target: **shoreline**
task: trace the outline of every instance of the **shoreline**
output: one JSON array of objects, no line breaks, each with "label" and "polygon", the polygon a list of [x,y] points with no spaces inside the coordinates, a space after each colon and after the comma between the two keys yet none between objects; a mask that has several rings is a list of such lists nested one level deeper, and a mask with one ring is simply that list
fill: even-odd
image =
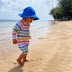
[{"label": "shoreline", "polygon": [[[29,50],[28,57],[31,61],[29,62],[25,62],[24,66],[22,67],[18,66],[17,62],[15,61],[19,55],[21,53],[20,50],[17,51],[20,52],[20,53],[17,53],[13,56],[8,59],[10,60],[2,61],[1,60],[0,64],[1,62],[0,71],[5,72],[70,72],[72,71],[71,67],[72,67],[71,63],[72,61],[71,62],[72,56],[71,58],[72,52],[72,44],[71,46],[72,42],[72,32],[71,34],[72,28],[72,21],[66,21],[62,22],[57,22],[60,24],[58,24],[49,30],[47,34],[47,37],[43,39],[40,39],[40,41],[34,45],[29,46]],[[15,46],[16,48],[16,45]]]}]

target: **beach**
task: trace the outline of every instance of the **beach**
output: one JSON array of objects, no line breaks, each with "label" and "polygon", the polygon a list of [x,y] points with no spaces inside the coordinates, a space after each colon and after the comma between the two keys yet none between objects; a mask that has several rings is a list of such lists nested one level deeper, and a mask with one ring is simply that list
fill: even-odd
[{"label": "beach", "polygon": [[[34,44],[29,46],[29,52],[27,58],[31,59],[30,60],[30,62],[25,62],[23,66],[19,66],[17,62],[16,61],[16,60],[20,54],[21,52],[17,47],[17,45],[14,45],[9,42],[11,42],[13,41],[6,38],[7,43],[5,47],[6,47],[6,49],[8,48],[8,50],[4,51],[5,49],[1,49],[2,52],[0,54],[1,55],[0,60],[0,72],[72,72],[72,21],[57,21],[58,24],[54,26],[54,27],[49,30],[48,29],[47,35],[46,37],[40,38],[38,42]],[[1,46],[4,46],[2,45],[3,43],[1,42]],[[3,55],[4,53],[4,57],[2,57]],[[11,50],[9,50],[10,47]],[[9,52],[9,57],[8,55]],[[14,56],[13,54],[14,52]]]}]

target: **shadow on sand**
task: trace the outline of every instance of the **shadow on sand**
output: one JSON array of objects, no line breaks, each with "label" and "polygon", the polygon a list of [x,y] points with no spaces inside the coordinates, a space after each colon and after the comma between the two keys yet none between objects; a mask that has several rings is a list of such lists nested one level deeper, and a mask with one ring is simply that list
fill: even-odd
[{"label": "shadow on sand", "polygon": [[19,65],[15,67],[9,71],[7,72],[23,72],[22,67],[24,66],[25,62],[24,62],[22,66]]}]

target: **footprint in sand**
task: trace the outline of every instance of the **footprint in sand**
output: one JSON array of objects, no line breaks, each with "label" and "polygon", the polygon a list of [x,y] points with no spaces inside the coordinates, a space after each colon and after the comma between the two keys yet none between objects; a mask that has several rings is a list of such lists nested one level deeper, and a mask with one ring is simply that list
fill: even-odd
[{"label": "footprint in sand", "polygon": [[43,60],[41,59],[35,59],[38,61],[39,60]]},{"label": "footprint in sand", "polygon": [[18,64],[15,62],[13,62],[13,64]]},{"label": "footprint in sand", "polygon": [[[35,59],[37,60],[36,61],[41,60],[43,59]],[[31,60],[31,61],[35,61],[35,60]]]}]

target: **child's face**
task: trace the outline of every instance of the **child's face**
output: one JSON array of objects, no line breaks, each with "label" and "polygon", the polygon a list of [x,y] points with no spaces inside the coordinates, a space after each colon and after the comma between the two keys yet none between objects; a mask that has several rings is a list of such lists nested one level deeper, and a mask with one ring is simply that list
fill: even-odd
[{"label": "child's face", "polygon": [[26,22],[29,24],[35,19],[31,17],[27,17],[29,18],[26,18]]}]

